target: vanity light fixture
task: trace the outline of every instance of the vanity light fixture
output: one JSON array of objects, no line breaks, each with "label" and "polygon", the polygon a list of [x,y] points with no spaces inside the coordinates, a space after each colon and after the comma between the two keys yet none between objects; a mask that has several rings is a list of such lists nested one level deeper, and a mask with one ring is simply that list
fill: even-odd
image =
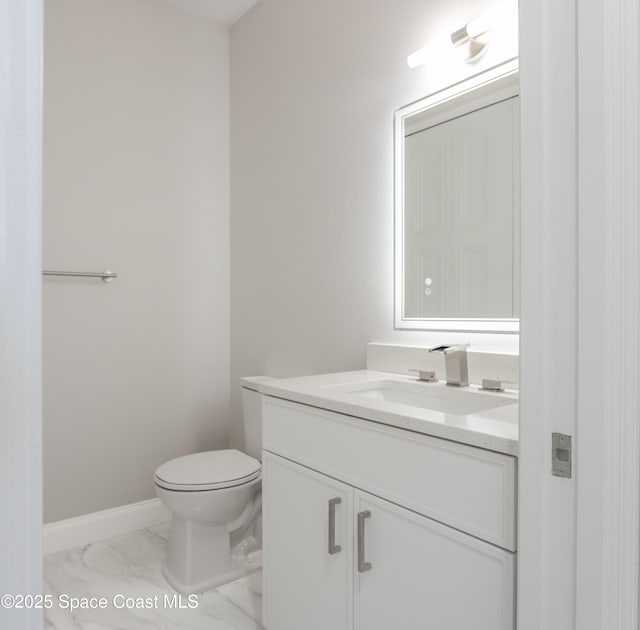
[{"label": "vanity light fixture", "polygon": [[471,21],[463,27],[455,31],[451,35],[451,41],[455,48],[461,52],[463,60],[468,63],[472,63],[480,59],[485,52],[489,42],[489,33],[491,29],[491,24],[486,15],[481,15]]},{"label": "vanity light fixture", "polygon": [[[491,31],[507,20],[517,9],[517,3],[512,0],[502,0],[479,16],[473,19],[450,35],[450,41],[466,63],[472,63],[478,61],[486,51],[489,43]],[[424,47],[407,56],[407,63],[410,68],[416,68],[426,63],[429,57],[434,57],[433,52],[430,47]]]}]

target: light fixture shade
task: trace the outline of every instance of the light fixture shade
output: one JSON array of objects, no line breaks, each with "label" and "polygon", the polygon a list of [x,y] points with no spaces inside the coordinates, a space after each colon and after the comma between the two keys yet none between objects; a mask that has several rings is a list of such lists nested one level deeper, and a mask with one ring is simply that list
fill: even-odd
[{"label": "light fixture shade", "polygon": [[417,50],[410,54],[407,58],[407,64],[411,69],[416,68],[426,63],[427,59],[427,48],[422,48]]},{"label": "light fixture shade", "polygon": [[466,30],[469,38],[472,39],[477,38],[487,33],[495,26],[492,24],[493,20],[492,12],[488,12],[471,20],[466,26]]}]

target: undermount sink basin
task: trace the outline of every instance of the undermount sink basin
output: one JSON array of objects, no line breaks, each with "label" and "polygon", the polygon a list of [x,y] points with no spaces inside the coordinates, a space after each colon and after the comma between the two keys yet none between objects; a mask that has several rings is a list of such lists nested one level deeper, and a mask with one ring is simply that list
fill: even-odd
[{"label": "undermount sink basin", "polygon": [[517,398],[470,390],[469,388],[460,388],[449,386],[442,382],[430,383],[407,382],[391,380],[381,380],[330,386],[326,388],[359,397],[382,401],[386,401],[453,415],[468,415],[518,403]]}]

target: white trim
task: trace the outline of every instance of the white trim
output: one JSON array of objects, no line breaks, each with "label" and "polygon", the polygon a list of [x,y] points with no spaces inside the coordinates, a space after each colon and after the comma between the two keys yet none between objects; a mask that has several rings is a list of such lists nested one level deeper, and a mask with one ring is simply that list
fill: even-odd
[{"label": "white trim", "polygon": [[[42,488],[41,472],[41,293],[40,230],[41,204],[41,142],[42,0],[0,0],[0,182],[0,506],[0,593],[38,594],[42,591],[41,548],[40,544]],[[0,627],[21,630],[41,627],[41,610],[0,609]]]},{"label": "white trim", "polygon": [[[522,244],[520,362],[520,452],[518,478],[519,529],[518,534],[518,585],[517,630],[575,630],[575,507],[576,469],[572,480],[551,476],[551,433],[555,431],[576,436],[576,354],[577,302],[576,79],[575,0],[520,0],[520,72],[521,102]],[[600,387],[599,365],[592,365],[593,386]]]},{"label": "white trim", "polygon": [[[521,0],[521,96],[523,131],[523,278],[521,353],[521,452],[519,474],[518,630],[633,630],[638,627],[639,441],[638,412],[640,347],[638,337],[640,285],[638,204],[639,143],[640,29],[637,0],[572,0],[563,4],[552,0]],[[551,430],[575,435],[573,480],[562,480],[549,476]]]},{"label": "white trim", "polygon": [[[448,107],[462,98],[462,111],[465,111],[474,93],[478,93],[491,102],[502,99],[506,94],[513,95],[513,84],[518,74],[519,62],[517,58],[506,62],[401,108],[394,113],[394,325],[396,329],[403,330],[455,331],[478,332],[519,333],[519,320],[510,318],[480,319],[448,318],[409,318],[404,316],[404,259],[403,254],[404,232],[404,215],[401,209],[404,207],[404,158],[405,119],[417,113],[432,109],[442,116],[442,106]],[[460,114],[455,110],[455,115]]]},{"label": "white trim", "polygon": [[[576,627],[582,630],[630,630],[638,628],[638,554],[640,478],[638,464],[640,457],[638,413],[640,345],[638,336],[640,283],[638,170],[640,61],[640,27],[637,0],[585,0],[578,4],[579,142],[579,368],[578,394],[579,406],[578,450],[577,537]],[[593,366],[600,367],[594,388]]]},{"label": "white trim", "polygon": [[152,499],[133,504],[122,506],[45,525],[43,529],[43,553],[47,554],[76,547],[84,546],[95,541],[150,527],[168,522],[171,517],[170,513],[158,499]]}]

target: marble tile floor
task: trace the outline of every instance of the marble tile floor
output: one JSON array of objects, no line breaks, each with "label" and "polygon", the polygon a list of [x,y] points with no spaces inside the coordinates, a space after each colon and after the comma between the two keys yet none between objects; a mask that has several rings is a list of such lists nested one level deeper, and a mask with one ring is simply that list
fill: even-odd
[{"label": "marble tile floor", "polygon": [[[53,606],[45,612],[44,630],[264,630],[261,624],[262,591],[260,571],[235,582],[197,596],[197,607],[190,608],[186,595],[182,599],[183,608],[175,608],[174,592],[161,575],[160,568],[166,553],[168,524],[92,543],[85,547],[51,554],[44,557],[44,593],[51,595]],[[106,598],[107,608],[81,608],[69,611],[70,597],[81,598]],[[138,609],[130,604],[140,602],[146,607]]]}]

